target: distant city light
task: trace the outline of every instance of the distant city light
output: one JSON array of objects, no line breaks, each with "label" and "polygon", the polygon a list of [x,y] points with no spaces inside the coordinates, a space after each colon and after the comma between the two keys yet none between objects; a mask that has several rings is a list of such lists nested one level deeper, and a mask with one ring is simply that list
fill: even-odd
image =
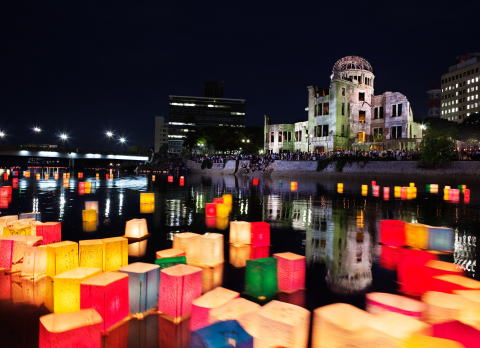
[{"label": "distant city light", "polygon": [[5,132],[0,130],[0,138],[4,138],[6,135],[6,133]]},{"label": "distant city light", "polygon": [[119,140],[119,142],[123,144],[124,143],[126,142],[126,138],[124,137],[120,137]]},{"label": "distant city light", "polygon": [[424,124],[421,124],[420,127],[422,130],[426,130],[427,128],[428,127]]},{"label": "distant city light", "polygon": [[65,141],[69,139],[69,138],[68,134],[64,133],[60,133],[62,134],[59,134],[59,138],[63,141]]},{"label": "distant city light", "polygon": [[33,131],[36,133],[41,133],[42,131],[42,129],[40,127],[36,126],[34,128],[33,126]]},{"label": "distant city light", "polygon": [[111,131],[106,131],[106,136],[110,138],[114,136],[114,133]]}]

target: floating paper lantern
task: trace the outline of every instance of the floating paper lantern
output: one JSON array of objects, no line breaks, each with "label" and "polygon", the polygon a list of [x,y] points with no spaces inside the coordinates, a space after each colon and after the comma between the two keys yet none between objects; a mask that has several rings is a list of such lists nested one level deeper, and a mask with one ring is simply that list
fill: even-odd
[{"label": "floating paper lantern", "polygon": [[430,290],[434,291],[438,291],[447,293],[451,293],[455,290],[480,290],[480,281],[475,280],[461,275],[449,274],[434,276],[431,280]]},{"label": "floating paper lantern", "polygon": [[30,172],[29,171],[25,171],[24,173],[24,177],[26,178],[30,178]]},{"label": "floating paper lantern", "polygon": [[124,237],[131,239],[135,239],[137,240],[146,238],[149,235],[148,230],[147,223],[146,219],[142,218],[140,219],[133,219],[129,220],[126,222],[125,233]]},{"label": "floating paper lantern", "polygon": [[432,260],[427,262],[425,266],[427,274],[430,279],[435,276],[448,274],[463,275],[463,272],[459,265],[453,263],[437,260]]},{"label": "floating paper lantern", "polygon": [[337,183],[337,193],[342,194],[344,190],[344,184],[342,183]]},{"label": "floating paper lantern", "polygon": [[390,187],[384,187],[383,190],[383,196],[384,200],[389,200],[390,198]]},{"label": "floating paper lantern", "polygon": [[449,252],[453,252],[454,245],[455,233],[453,229],[444,227],[436,227],[428,226],[428,249],[433,250]]},{"label": "floating paper lantern", "polygon": [[128,274],[129,280],[130,312],[135,313],[142,313],[157,306],[158,297],[159,291],[160,269],[158,265],[140,262],[136,262],[121,268],[120,271]]},{"label": "floating paper lantern", "polygon": [[79,267],[90,267],[104,269],[103,262],[104,258],[103,253],[104,245],[101,239],[95,239],[91,240],[83,240],[79,241]]},{"label": "floating paper lantern", "polygon": [[250,253],[250,259],[253,259],[266,258],[270,256],[270,246],[251,246]]},{"label": "floating paper lantern", "polygon": [[201,272],[201,268],[180,264],[162,270],[160,273],[160,285],[158,305],[159,311],[168,316],[172,320],[179,322],[191,313],[192,305],[193,300],[200,296],[202,291]]},{"label": "floating paper lantern", "polygon": [[401,194],[402,188],[399,186],[394,186],[394,198],[401,198]]},{"label": "floating paper lantern", "polygon": [[264,347],[276,347],[280,346],[292,348],[306,348],[308,343],[310,317],[310,313],[307,309],[297,306],[279,301],[273,300],[262,307],[257,313],[258,319],[256,323],[255,335],[258,340],[259,346]]},{"label": "floating paper lantern", "polygon": [[128,265],[128,239],[121,237],[114,237],[110,238],[106,238],[102,240],[104,244],[104,271],[116,271],[125,266]]},{"label": "floating paper lantern", "polygon": [[270,299],[274,297],[278,290],[277,263],[277,259],[272,257],[264,258],[252,260],[248,260],[246,264],[245,279],[245,292],[247,295],[260,300]]},{"label": "floating paper lantern", "polygon": [[116,324],[128,317],[129,313],[129,275],[118,272],[106,272],[94,276],[81,282],[80,287],[80,306],[82,309],[93,308],[100,314],[103,319],[102,331],[106,331]]},{"label": "floating paper lantern", "polygon": [[231,300],[221,306],[211,309],[209,317],[211,322],[223,321],[228,320],[237,320],[242,326],[247,327],[248,325],[247,323],[249,318],[257,312],[261,307],[259,304],[253,302],[241,297],[236,298]]},{"label": "floating paper lantern", "polygon": [[415,187],[415,183],[414,182],[410,182],[409,185],[409,187]]},{"label": "floating paper lantern", "polygon": [[224,197],[215,197],[212,202],[218,204],[222,204],[224,203],[223,198]]},{"label": "floating paper lantern", "polygon": [[466,204],[470,203],[470,191],[469,189],[465,189],[464,192],[464,203],[466,203]]},{"label": "floating paper lantern", "polygon": [[182,175],[179,179],[179,186],[182,186],[182,188],[185,184],[185,180],[183,176]]},{"label": "floating paper lantern", "polygon": [[382,313],[386,311],[389,311],[405,315],[416,318],[420,318],[422,314],[426,307],[424,303],[407,297],[394,294],[377,292],[374,292],[366,294],[366,299],[367,305],[366,310],[370,313],[375,314]]},{"label": "floating paper lantern", "polygon": [[96,173],[95,176],[96,180],[99,180],[100,176],[99,173]]},{"label": "floating paper lantern", "polygon": [[156,181],[156,176],[154,175],[151,176],[151,181],[154,182]]},{"label": "floating paper lantern", "polygon": [[253,178],[252,181],[252,185],[254,186],[258,186],[259,182],[259,178]]},{"label": "floating paper lantern", "polygon": [[[39,180],[41,179],[41,175],[40,173],[36,173],[35,178],[37,179],[35,180]],[[8,180],[8,175],[6,174],[4,174],[4,180]]]},{"label": "floating paper lantern", "polygon": [[55,173],[53,174],[54,180],[58,180],[59,178],[59,174],[57,173]]},{"label": "floating paper lantern", "polygon": [[210,321],[210,311],[223,305],[224,305],[231,300],[238,297],[239,293],[222,287],[218,287],[193,300],[192,305],[192,313],[190,323],[191,330],[197,330],[203,327],[210,325],[213,321]]},{"label": "floating paper lantern", "polygon": [[155,203],[155,193],[151,192],[141,192],[140,195],[140,204],[151,204]]},{"label": "floating paper lantern", "polygon": [[162,269],[173,266],[179,264],[186,264],[186,257],[184,256],[179,256],[175,257],[164,258],[156,259],[155,262],[156,266],[157,265]]},{"label": "floating paper lantern", "polygon": [[59,274],[54,277],[54,313],[63,313],[77,311],[80,309],[80,283],[84,280],[101,273],[101,268],[78,267]]},{"label": "floating paper lantern", "polygon": [[456,341],[461,344],[465,348],[477,348],[480,341],[480,331],[474,328],[459,321],[450,321],[448,322],[440,323],[432,325],[432,330],[431,335],[435,337],[450,340]]},{"label": "floating paper lantern", "polygon": [[398,280],[400,284],[400,291],[405,294],[415,296],[422,295],[429,287],[430,281],[428,275],[428,271],[425,266],[428,261],[436,259],[436,256],[425,251],[406,249],[401,249],[399,257],[397,270]]},{"label": "floating paper lantern", "polygon": [[173,249],[177,249],[182,250],[186,253],[194,244],[195,239],[200,237],[200,235],[195,233],[189,232],[184,232],[182,233],[175,233],[173,237]]},{"label": "floating paper lantern", "polygon": [[97,212],[97,216],[99,211],[99,206],[98,201],[85,201],[85,210],[94,210]]},{"label": "floating paper lantern", "polygon": [[217,204],[213,203],[206,203],[205,208],[205,212],[207,217],[216,217],[217,215]]},{"label": "floating paper lantern", "polygon": [[468,302],[468,306],[461,312],[457,319],[469,325],[475,327],[478,331],[480,328],[480,290],[455,290],[454,293],[461,296]]},{"label": "floating paper lantern", "polygon": [[46,275],[47,271],[47,251],[46,246],[30,246],[25,248],[23,260],[21,267],[21,272],[22,276],[27,277],[32,279],[39,278]]},{"label": "floating paper lantern", "polygon": [[59,314],[55,313],[45,315],[40,318],[39,341],[39,348],[87,347],[92,348],[102,348],[102,338],[101,334],[103,321],[99,313],[94,309],[85,309],[76,312]]},{"label": "floating paper lantern", "polygon": [[147,249],[147,244],[148,240],[144,239],[146,240],[143,240],[131,243],[128,244],[128,256],[131,257],[141,257],[145,256]]},{"label": "floating paper lantern", "polygon": [[78,182],[78,191],[81,192],[83,191],[84,193],[85,189],[85,182]]},{"label": "floating paper lantern", "polygon": [[82,230],[85,232],[95,232],[97,229],[97,221],[82,221]]},{"label": "floating paper lantern", "polygon": [[86,210],[82,210],[82,221],[87,222],[96,222],[97,220],[97,210],[91,209],[84,209]]},{"label": "floating paper lantern", "polygon": [[17,220],[13,221],[3,228],[3,236],[34,236],[36,233],[36,226],[39,222],[29,218],[30,219],[25,219]]},{"label": "floating paper lantern", "polygon": [[219,322],[193,332],[190,345],[191,348],[207,348],[228,347],[249,348],[253,348],[253,337],[247,333],[241,325],[235,320],[225,321]]},{"label": "floating paper lantern", "polygon": [[221,285],[223,281],[223,268],[224,264],[222,263],[214,266],[199,266],[202,270],[202,293],[207,292]]},{"label": "floating paper lantern", "polygon": [[394,246],[404,246],[406,243],[405,226],[406,222],[399,220],[380,220],[379,227],[380,225],[380,243],[387,245]]},{"label": "floating paper lantern", "polygon": [[460,190],[456,189],[450,189],[448,192],[448,200],[452,201],[450,202],[458,203],[460,198]]},{"label": "floating paper lantern", "polygon": [[380,186],[376,185],[374,186],[372,186],[372,193],[374,197],[379,197],[380,195]]},{"label": "floating paper lantern", "polygon": [[105,174],[105,176],[106,180],[110,180],[110,175],[109,174]]},{"label": "floating paper lantern", "polygon": [[231,194],[223,194],[222,196],[223,200],[224,201],[222,202],[231,208],[233,204],[233,198]]},{"label": "floating paper lantern", "polygon": [[53,243],[60,242],[62,238],[61,227],[61,223],[59,222],[44,222],[46,223],[41,223],[36,225],[36,235],[39,236],[43,237],[43,244],[49,244]]},{"label": "floating paper lantern", "polygon": [[205,233],[205,234],[193,239],[191,243],[191,246],[187,248],[186,252],[187,262],[199,266],[214,266],[224,262],[224,250],[223,235],[219,233]]},{"label": "floating paper lantern", "polygon": [[167,178],[168,183],[173,183],[173,176],[169,175]]},{"label": "floating paper lantern", "polygon": [[68,241],[64,241],[62,242],[54,243],[46,245],[47,251],[47,275],[51,277],[61,273],[65,272],[74,268],[78,267],[78,245],[76,242]]},{"label": "floating paper lantern", "polygon": [[83,172],[78,172],[78,179],[83,179],[84,175],[83,176]]},{"label": "floating paper lantern", "polygon": [[14,240],[0,239],[0,270],[10,270],[12,266],[14,247]]},{"label": "floating paper lantern", "polygon": [[402,348],[465,348],[463,345],[455,341],[422,335],[412,335],[404,341]]},{"label": "floating paper lantern", "polygon": [[50,175],[47,173],[44,174],[44,179],[47,180],[49,180]]},{"label": "floating paper lantern", "polygon": [[222,203],[213,203],[216,204],[216,217],[228,217],[230,213],[230,208],[226,205]]},{"label": "floating paper lantern", "polygon": [[41,221],[41,213],[39,212],[31,212],[27,213],[23,213],[19,214],[19,220],[24,219],[32,219],[37,221]]},{"label": "floating paper lantern", "polygon": [[14,221],[18,220],[18,216],[16,215],[6,215],[0,217],[0,235],[3,235],[3,229],[9,224]]},{"label": "floating paper lantern", "polygon": [[377,184],[376,180],[372,180],[371,182],[371,186],[376,186]]},{"label": "floating paper lantern", "polygon": [[294,181],[291,181],[290,184],[290,189],[293,193],[294,192],[298,190],[298,182]]},{"label": "floating paper lantern", "polygon": [[415,199],[417,195],[417,188],[413,186],[414,187],[407,187],[407,199]]},{"label": "floating paper lantern", "polygon": [[[26,251],[28,247],[41,245],[41,237],[32,236],[16,235],[14,236],[2,237],[3,240],[11,240],[13,243],[13,250],[11,254],[11,264],[10,271],[15,273],[16,272],[21,272]],[[4,246],[6,246],[6,263],[10,257],[8,243]]]},{"label": "floating paper lantern", "polygon": [[251,244],[251,225],[249,222],[241,221],[232,221],[230,224],[230,234],[229,236],[230,244],[237,245],[242,245]]},{"label": "floating paper lantern", "polygon": [[368,194],[368,185],[361,185],[361,195],[363,196],[367,196]]},{"label": "floating paper lantern", "polygon": [[262,221],[263,222],[252,222],[251,225],[251,244],[254,246],[269,246],[270,244],[270,224]]},{"label": "floating paper lantern", "polygon": [[152,214],[155,210],[155,204],[140,204],[140,213],[143,214]]},{"label": "floating paper lantern", "polygon": [[430,184],[429,187],[430,185],[429,189],[430,188],[429,192],[432,193],[436,193],[434,194],[438,193],[439,189],[439,188],[438,184]]},{"label": "floating paper lantern", "polygon": [[401,193],[400,197],[403,201],[404,200],[408,199],[408,187],[402,187],[401,189]]},{"label": "floating paper lantern", "polygon": [[406,244],[411,247],[421,249],[428,249],[429,231],[429,226],[424,224],[416,223],[406,223],[405,226]]},{"label": "floating paper lantern", "polygon": [[184,250],[171,248],[170,249],[166,249],[162,250],[156,252],[156,257],[157,259],[168,258],[176,257],[185,256],[185,254]]},{"label": "floating paper lantern", "polygon": [[470,304],[468,300],[459,295],[435,291],[427,291],[422,297],[422,301],[425,303],[426,307],[423,314],[423,319],[430,323],[436,323],[448,321],[458,318],[461,314]]},{"label": "floating paper lantern", "polygon": [[10,198],[12,195],[12,187],[10,186],[0,186],[0,198]]},{"label": "floating paper lantern", "polygon": [[246,261],[251,258],[250,257],[251,246],[249,245],[230,245],[229,252],[229,261],[232,266],[237,268],[241,268],[246,266]]},{"label": "floating paper lantern", "polygon": [[278,253],[273,255],[277,260],[277,267],[278,287],[279,291],[290,293],[300,290],[305,289],[306,257],[304,256],[288,252]]}]

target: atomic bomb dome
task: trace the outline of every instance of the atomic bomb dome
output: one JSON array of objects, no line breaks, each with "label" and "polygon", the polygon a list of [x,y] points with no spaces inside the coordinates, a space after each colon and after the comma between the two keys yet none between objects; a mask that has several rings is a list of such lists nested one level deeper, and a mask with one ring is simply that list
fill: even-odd
[{"label": "atomic bomb dome", "polygon": [[340,59],[335,63],[333,67],[333,71],[332,71],[335,76],[339,76],[343,72],[350,70],[365,70],[373,73],[373,69],[370,63],[365,59],[361,57],[357,56],[347,56]]}]

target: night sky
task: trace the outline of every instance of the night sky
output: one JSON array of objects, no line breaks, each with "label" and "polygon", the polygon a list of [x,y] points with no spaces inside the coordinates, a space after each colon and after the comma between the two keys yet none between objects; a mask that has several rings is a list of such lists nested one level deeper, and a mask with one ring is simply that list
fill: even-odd
[{"label": "night sky", "polygon": [[[153,119],[155,115],[166,115],[168,95],[202,95],[204,80],[224,81],[226,97],[247,99],[247,124],[262,126],[264,114],[269,114],[275,123],[292,122],[306,119],[306,86],[314,84],[327,88],[332,66],[337,59],[347,55],[361,55],[372,64],[376,76],[375,88],[377,95],[388,90],[403,92],[411,101],[415,117],[423,117],[426,111],[426,90],[440,85],[440,75],[456,62],[455,56],[479,50],[480,14],[478,1],[317,1],[315,5],[298,2],[257,2],[253,5],[228,1],[218,4],[212,2],[146,1],[4,1],[0,7],[1,48],[0,61],[0,128],[8,133],[8,142],[55,143],[54,135],[63,130],[72,135],[72,144],[99,148],[107,143],[102,133],[110,128],[127,137],[130,145],[150,146],[153,142]],[[41,125],[47,133],[36,139],[32,138],[32,125]]]}]

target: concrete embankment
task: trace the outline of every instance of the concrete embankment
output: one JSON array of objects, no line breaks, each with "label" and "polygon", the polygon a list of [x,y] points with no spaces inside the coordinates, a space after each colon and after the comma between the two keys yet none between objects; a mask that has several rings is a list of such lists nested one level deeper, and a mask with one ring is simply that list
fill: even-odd
[{"label": "concrete embankment", "polygon": [[405,175],[412,176],[432,176],[467,177],[480,179],[480,161],[454,161],[448,167],[439,169],[428,169],[418,168],[418,161],[373,161],[348,163],[343,167],[341,171],[337,170],[335,163],[328,165],[325,169],[318,168],[318,161],[287,161],[277,160],[271,163],[264,171],[258,172],[252,172],[247,169],[249,165],[249,161],[239,161],[238,166],[235,160],[230,160],[225,163],[213,163],[210,169],[206,168],[202,169],[202,164],[191,161],[187,161],[187,166],[194,173],[231,175],[233,174],[250,176],[257,175],[287,176],[289,177],[306,175],[311,176],[350,176],[354,175],[371,176]]}]

